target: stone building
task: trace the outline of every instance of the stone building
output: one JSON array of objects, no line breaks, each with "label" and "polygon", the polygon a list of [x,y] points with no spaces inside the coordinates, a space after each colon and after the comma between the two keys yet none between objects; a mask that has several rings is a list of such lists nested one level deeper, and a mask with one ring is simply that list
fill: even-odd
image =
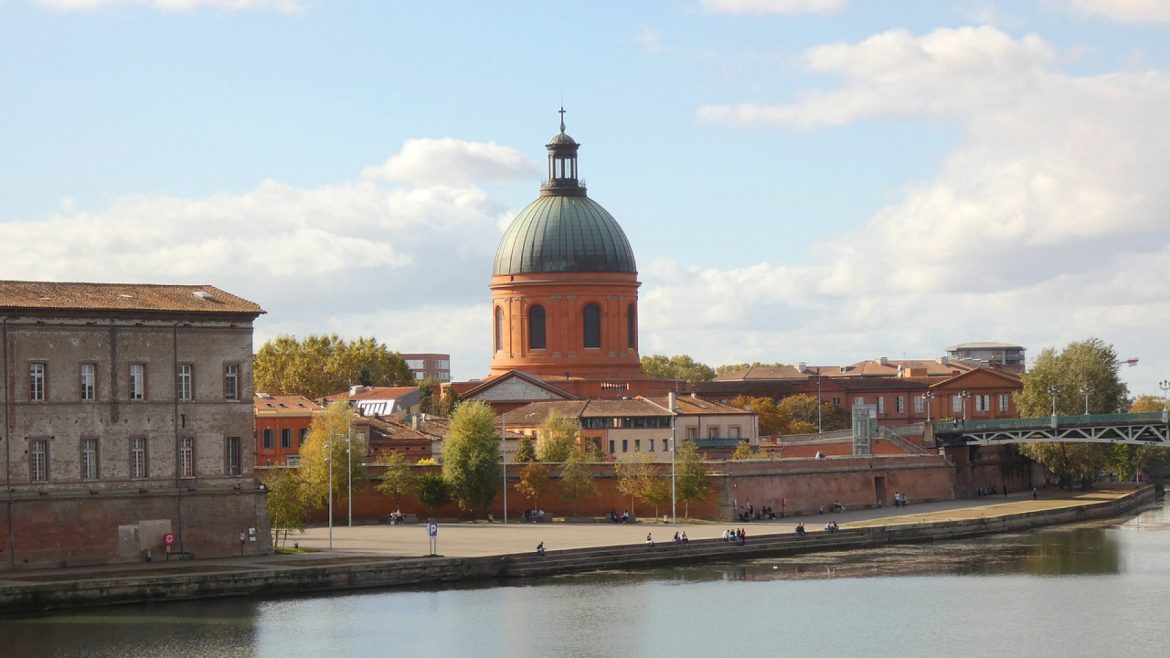
[{"label": "stone building", "polygon": [[103,563],[163,558],[168,537],[171,552],[202,557],[268,553],[271,547],[264,495],[254,476],[252,364],[253,320],[264,312],[258,305],[210,286],[69,283],[0,281],[0,359],[2,366],[0,421],[0,569]]}]

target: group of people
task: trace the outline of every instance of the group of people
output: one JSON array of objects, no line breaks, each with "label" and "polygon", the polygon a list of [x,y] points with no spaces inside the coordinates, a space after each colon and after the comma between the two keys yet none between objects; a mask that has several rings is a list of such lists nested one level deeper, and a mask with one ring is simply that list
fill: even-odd
[{"label": "group of people", "polygon": [[723,536],[724,541],[736,543],[738,545],[744,545],[747,535],[743,528],[736,529],[728,529],[724,531]]},{"label": "group of people", "polygon": [[907,505],[908,501],[906,495],[899,492],[895,492],[894,499],[895,507],[903,507]]},{"label": "group of people", "polygon": [[834,500],[832,504],[831,508],[833,512],[841,513],[846,511],[845,507],[838,501]]},{"label": "group of people", "polygon": [[800,536],[805,536],[807,533],[804,525],[803,522],[798,523],[795,529],[796,534]]},{"label": "group of people", "polygon": [[[977,491],[977,495],[980,496],[994,495],[998,494],[997,489],[993,484],[989,487],[978,486]],[[1002,492],[1006,497],[1007,493],[1007,489],[1005,484]]]},{"label": "group of people", "polygon": [[676,531],[674,535],[674,544],[688,544],[689,540],[687,536],[685,531],[680,532]]},{"label": "group of people", "polygon": [[394,512],[390,513],[387,517],[387,523],[394,525],[405,523],[405,515],[402,514],[401,511],[396,509]]},{"label": "group of people", "polygon": [[831,533],[835,533],[840,529],[838,524],[835,520],[831,520],[825,525],[825,530]]},{"label": "group of people", "polygon": [[543,521],[545,517],[545,511],[542,509],[526,509],[523,514],[523,517],[526,522],[532,522]]},{"label": "group of people", "polygon": [[612,523],[627,523],[630,519],[630,515],[628,510],[624,510],[620,515],[616,513],[616,511],[611,509],[609,516]]}]

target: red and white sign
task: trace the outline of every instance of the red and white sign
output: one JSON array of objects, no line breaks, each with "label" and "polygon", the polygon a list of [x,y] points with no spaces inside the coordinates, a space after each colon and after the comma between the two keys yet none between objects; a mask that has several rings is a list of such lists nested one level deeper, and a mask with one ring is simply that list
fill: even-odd
[{"label": "red and white sign", "polygon": [[168,547],[173,545],[175,540],[174,534],[171,532],[165,532],[163,535],[163,541],[164,545],[168,546]]}]

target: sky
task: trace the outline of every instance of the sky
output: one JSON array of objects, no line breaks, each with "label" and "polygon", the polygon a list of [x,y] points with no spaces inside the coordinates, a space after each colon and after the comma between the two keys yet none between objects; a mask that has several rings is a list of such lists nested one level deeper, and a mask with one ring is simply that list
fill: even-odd
[{"label": "sky", "polygon": [[259,303],[268,312],[256,322],[256,345],[279,334],[373,336],[399,352],[449,352],[456,379],[483,378],[491,359],[490,275],[496,247],[508,222],[538,195],[548,141],[557,131],[561,104],[591,196],[621,223],[635,251],[640,279],[640,353],[689,355],[710,365],[756,361],[831,365],[871,358],[937,358],[955,343],[991,340],[1024,345],[1032,359],[1045,349],[1096,336],[1139,363],[1120,372],[1133,394],[1157,394],[1170,369],[1170,0],[899,1],[859,0],[687,0],[679,2],[422,2],[322,0],[0,0],[0,279],[211,284]]}]

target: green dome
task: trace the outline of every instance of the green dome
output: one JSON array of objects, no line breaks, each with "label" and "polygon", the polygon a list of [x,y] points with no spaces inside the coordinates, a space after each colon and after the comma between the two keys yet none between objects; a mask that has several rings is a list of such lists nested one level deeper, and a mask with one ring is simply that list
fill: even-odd
[{"label": "green dome", "polygon": [[519,213],[506,230],[497,252],[492,275],[559,272],[601,272],[636,273],[635,259],[629,243],[619,224],[602,206],[584,195],[545,194],[540,197]]}]

